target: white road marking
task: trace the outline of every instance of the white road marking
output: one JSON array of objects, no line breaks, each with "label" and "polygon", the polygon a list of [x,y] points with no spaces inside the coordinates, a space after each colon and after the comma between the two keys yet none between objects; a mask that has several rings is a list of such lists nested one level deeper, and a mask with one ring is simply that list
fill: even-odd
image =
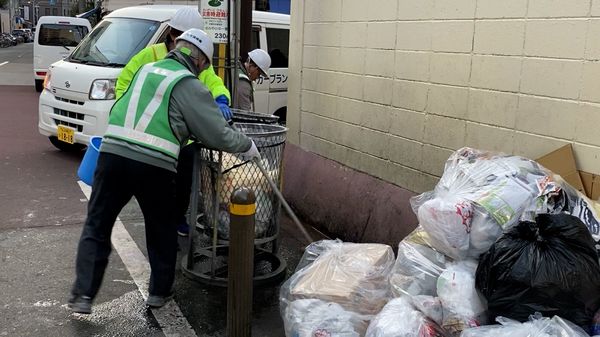
[{"label": "white road marking", "polygon": [[0,63],[0,66],[2,66],[9,63],[10,62],[7,61]]},{"label": "white road marking", "polygon": [[[133,280],[137,286],[144,299],[147,299],[148,293],[148,282],[150,274],[150,267],[146,258],[128,232],[119,218],[117,218],[112,233],[111,240],[113,246],[121,258]],[[164,307],[157,309],[152,309],[153,314],[161,327],[166,337],[198,337],[174,300],[170,300]],[[77,181],[86,198],[89,200],[91,193],[91,188],[81,181]]]}]

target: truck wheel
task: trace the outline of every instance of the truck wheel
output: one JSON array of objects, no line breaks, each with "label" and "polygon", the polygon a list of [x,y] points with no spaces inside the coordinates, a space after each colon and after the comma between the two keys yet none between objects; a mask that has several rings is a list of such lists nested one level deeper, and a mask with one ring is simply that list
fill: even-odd
[{"label": "truck wheel", "polygon": [[36,78],[35,83],[35,88],[36,92],[42,92],[44,88],[43,87],[43,80],[37,80]]},{"label": "truck wheel", "polygon": [[76,143],[72,144],[67,143],[59,140],[56,136],[52,136],[48,138],[52,144],[53,145],[58,149],[62,151],[69,152],[77,152],[82,151],[85,147],[85,145]]}]

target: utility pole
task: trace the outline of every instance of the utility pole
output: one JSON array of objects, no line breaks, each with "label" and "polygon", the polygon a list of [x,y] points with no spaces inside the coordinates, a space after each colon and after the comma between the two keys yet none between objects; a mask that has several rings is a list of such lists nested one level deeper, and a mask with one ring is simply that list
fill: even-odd
[{"label": "utility pole", "polygon": [[14,31],[15,23],[15,19],[14,10],[15,6],[14,4],[14,0],[9,0],[9,20],[10,18],[9,29],[11,33],[13,29]]},{"label": "utility pole", "polygon": [[252,20],[252,1],[241,1],[240,16],[240,23],[239,21],[240,29],[240,46],[239,53],[236,57],[245,57],[251,49]]}]

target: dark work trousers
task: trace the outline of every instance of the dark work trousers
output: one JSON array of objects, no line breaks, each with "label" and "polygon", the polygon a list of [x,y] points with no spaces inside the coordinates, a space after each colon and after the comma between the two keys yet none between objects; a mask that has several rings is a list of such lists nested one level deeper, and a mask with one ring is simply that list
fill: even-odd
[{"label": "dark work trousers", "polygon": [[186,218],[186,213],[189,206],[191,194],[191,189],[193,174],[193,167],[194,153],[196,150],[196,144],[191,144],[183,147],[180,152],[178,160],[176,182],[176,218],[177,224],[187,223]]},{"label": "dark work trousers", "polygon": [[174,218],[175,200],[175,173],[170,171],[113,154],[101,152],[97,163],[87,217],[79,243],[76,261],[76,280],[72,291],[74,295],[82,295],[94,298],[99,290],[111,250],[111,232],[118,214],[134,195],[137,199],[145,220],[146,242],[151,270],[149,289],[151,295],[164,296],[170,294],[174,279],[177,250],[177,242],[176,223]]}]

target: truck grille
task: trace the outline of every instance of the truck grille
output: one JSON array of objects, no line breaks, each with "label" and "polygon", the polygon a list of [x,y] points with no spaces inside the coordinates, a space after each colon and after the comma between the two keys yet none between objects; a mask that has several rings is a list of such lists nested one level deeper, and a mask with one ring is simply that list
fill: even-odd
[{"label": "truck grille", "polygon": [[[83,121],[84,119],[84,114],[80,113],[73,112],[61,109],[55,108],[54,109],[54,114],[60,116],[62,116],[66,117]],[[54,121],[56,125],[64,125],[75,129],[79,132],[82,132],[83,128],[83,125],[81,125],[61,120],[55,118]]]},{"label": "truck grille", "polygon": [[56,100],[57,100],[68,103],[72,104],[83,105],[84,103],[85,102],[73,100],[56,96],[54,96]]},{"label": "truck grille", "polygon": [[80,120],[84,120],[84,114],[80,113],[73,112],[61,109],[55,108],[54,109],[54,114],[62,116]]}]

